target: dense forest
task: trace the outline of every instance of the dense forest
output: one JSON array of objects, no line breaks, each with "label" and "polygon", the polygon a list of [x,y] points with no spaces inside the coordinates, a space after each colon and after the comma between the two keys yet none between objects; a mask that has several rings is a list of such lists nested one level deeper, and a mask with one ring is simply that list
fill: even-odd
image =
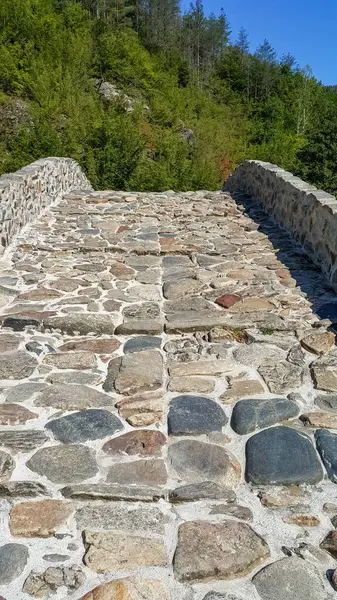
[{"label": "dense forest", "polygon": [[255,50],[250,47],[249,34],[242,28],[237,39],[233,41],[225,13],[205,15],[201,0],[194,0],[183,15],[177,0],[0,0],[0,174],[13,171],[43,156],[70,156],[80,163],[95,187],[100,188],[151,190],[180,189],[217,189],[236,165],[247,157],[276,163],[328,191],[337,193],[337,88],[323,86],[314,77],[309,67],[300,68],[292,55],[278,56],[266,38]]}]

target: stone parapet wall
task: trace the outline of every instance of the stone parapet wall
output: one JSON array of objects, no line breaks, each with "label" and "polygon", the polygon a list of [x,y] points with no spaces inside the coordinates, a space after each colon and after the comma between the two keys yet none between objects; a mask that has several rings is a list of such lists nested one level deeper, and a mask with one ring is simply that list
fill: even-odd
[{"label": "stone parapet wall", "polygon": [[274,217],[278,224],[285,228],[292,236],[295,242],[299,243],[310,257],[322,270],[328,277],[335,288],[337,288],[337,201],[335,197],[316,188],[290,173],[272,164],[260,161],[247,160],[235,170],[231,177],[225,182],[224,189],[231,192],[244,192],[261,203],[268,213]]},{"label": "stone parapet wall", "polygon": [[51,203],[73,190],[84,189],[92,190],[92,186],[74,159],[50,157],[45,159],[41,159],[14,173],[0,177],[0,252],[6,248],[15,234],[19,233],[23,226],[34,219]]}]

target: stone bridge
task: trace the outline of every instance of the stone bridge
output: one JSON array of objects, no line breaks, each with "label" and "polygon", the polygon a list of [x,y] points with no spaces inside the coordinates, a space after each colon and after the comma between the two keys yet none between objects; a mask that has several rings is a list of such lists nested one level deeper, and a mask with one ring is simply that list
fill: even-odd
[{"label": "stone bridge", "polygon": [[149,193],[93,191],[76,163],[68,159],[45,159],[0,180],[1,236],[3,251],[0,261],[0,395],[0,597],[9,600],[28,600],[32,598],[87,600],[331,600],[336,596],[337,518],[337,355],[333,325],[337,321],[336,284],[336,200],[271,165],[248,161],[236,170],[223,192]]}]

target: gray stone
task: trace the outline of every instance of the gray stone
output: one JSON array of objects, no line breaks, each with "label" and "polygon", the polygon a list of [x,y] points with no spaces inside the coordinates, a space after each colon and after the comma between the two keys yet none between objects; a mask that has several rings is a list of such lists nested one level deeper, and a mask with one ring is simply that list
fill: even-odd
[{"label": "gray stone", "polygon": [[289,557],[273,563],[265,567],[254,576],[253,582],[262,600],[329,600],[328,594],[324,586],[323,579],[319,572],[310,562],[302,560],[297,557]]},{"label": "gray stone", "polygon": [[77,333],[80,335],[86,335],[90,333],[100,335],[102,334],[113,335],[115,327],[114,322],[111,316],[103,314],[69,314],[61,316],[50,317],[44,320],[44,326],[48,329],[58,329],[70,335],[74,335]]},{"label": "gray stone", "polygon": [[160,316],[160,307],[158,304],[150,302],[145,302],[141,304],[132,304],[124,308],[122,312],[125,320],[157,320]]},{"label": "gray stone", "polygon": [[178,533],[178,542],[173,564],[175,577],[181,582],[188,582],[193,583],[207,581],[211,579],[231,579],[244,576],[250,572],[270,555],[267,543],[246,524],[230,520],[226,520],[220,524],[201,521],[187,522],[180,525]]},{"label": "gray stone", "polygon": [[0,349],[1,355],[4,351],[5,352],[13,351],[17,349],[21,340],[21,338],[10,333],[3,333],[1,334],[0,335]]},{"label": "gray stone", "polygon": [[141,485],[133,485],[107,484],[81,484],[64,487],[61,491],[62,495],[67,498],[86,500],[97,500],[95,499],[114,501],[130,501],[135,502],[139,501],[144,502],[155,502],[162,498],[165,498],[165,491],[160,487]]},{"label": "gray stone", "polygon": [[43,430],[6,430],[8,429],[0,431],[0,446],[4,446],[10,448],[14,452],[29,452],[34,449],[42,445],[50,439],[48,437]]},{"label": "gray stone", "polygon": [[6,396],[6,402],[14,403],[23,402],[31,398],[35,394],[42,391],[43,389],[47,387],[45,383],[26,382],[7,389],[5,392]]},{"label": "gray stone", "polygon": [[22,544],[10,543],[0,547],[0,585],[8,584],[21,575],[27,563],[28,557],[28,548]]},{"label": "gray stone", "polygon": [[321,456],[323,462],[328,474],[330,480],[337,484],[337,435],[327,430],[318,429],[315,433],[315,437],[317,448]]},{"label": "gray stone", "polygon": [[118,417],[107,410],[92,409],[71,414],[48,422],[45,429],[50,430],[57,439],[66,444],[72,443],[83,442],[90,440],[100,439],[109,435],[113,435],[124,428]]},{"label": "gray stone", "polygon": [[0,498],[14,498],[18,497],[27,498],[49,495],[46,487],[42,484],[37,482],[27,481],[13,481],[9,482],[0,484]]},{"label": "gray stone", "polygon": [[285,361],[280,360],[278,363],[271,365],[264,365],[259,367],[258,371],[265,381],[272,393],[277,394],[281,394],[288,391],[292,391],[302,385],[303,372],[302,368]]},{"label": "gray stone", "polygon": [[155,390],[161,387],[163,383],[163,361],[160,352],[156,350],[149,350],[135,353],[113,359],[109,364],[107,377],[103,386],[104,391],[116,391],[122,394],[129,395]]},{"label": "gray stone", "polygon": [[287,356],[287,361],[291,363],[300,367],[304,367],[306,363],[305,356],[304,352],[299,344],[295,344],[290,350]]},{"label": "gray stone", "polygon": [[293,402],[284,398],[274,398],[272,399],[247,399],[239,401],[234,407],[231,419],[231,426],[235,432],[241,435],[247,434],[255,430],[275,424],[281,421],[296,417],[299,413],[299,407]]},{"label": "gray stone", "polygon": [[246,446],[246,479],[256,485],[287,485],[314,484],[319,482],[323,477],[323,471],[314,448],[308,436],[288,427],[277,426],[260,432],[248,439]]},{"label": "gray stone", "polygon": [[83,385],[71,384],[73,385],[58,384],[45,386],[38,395],[34,403],[37,406],[52,407],[64,410],[82,410],[90,408],[99,408],[107,406],[112,406],[114,401],[110,396],[92,388]]},{"label": "gray stone", "polygon": [[1,482],[6,481],[9,479],[15,467],[15,462],[13,458],[8,454],[0,449],[0,480]]},{"label": "gray stone", "polygon": [[164,328],[164,323],[159,320],[136,320],[132,321],[126,321],[116,327],[115,334],[118,335],[133,335],[140,334],[158,335],[162,333]]},{"label": "gray stone", "polygon": [[190,434],[194,435],[216,431],[221,431],[223,426],[227,425],[228,419],[222,408],[214,401],[206,397],[190,395],[178,396],[170,402],[168,417],[168,430],[170,435],[186,435]]},{"label": "gray stone", "polygon": [[171,300],[179,299],[184,297],[198,293],[205,287],[200,281],[193,279],[181,279],[177,281],[169,281],[164,283],[163,290],[163,294],[166,299]]},{"label": "gray stone", "polygon": [[95,530],[135,531],[133,530],[163,534],[165,530],[165,525],[169,520],[157,507],[145,506],[127,505],[121,502],[117,502],[112,505],[108,503],[95,505],[96,504],[90,504],[83,506],[77,510],[75,516],[78,529],[92,528],[94,523]]},{"label": "gray stone", "polygon": [[229,488],[210,481],[205,481],[205,482],[181,486],[169,492],[169,498],[170,502],[175,503],[192,502],[206,499],[219,500],[225,501],[230,503],[236,501],[236,495],[234,491]]},{"label": "gray stone", "polygon": [[94,476],[98,470],[95,458],[91,449],[81,445],[74,445],[70,446],[57,446],[44,448],[37,451],[29,460],[26,464],[28,468],[55,483],[79,483]]},{"label": "gray stone", "polygon": [[46,554],[41,558],[47,562],[63,562],[70,559],[70,555],[66,555],[54,553],[55,554]]},{"label": "gray stone", "polygon": [[73,370],[75,371],[59,371],[53,372],[47,376],[46,381],[54,385],[96,385],[101,382],[103,373],[95,371],[96,372],[84,372]]},{"label": "gray stone", "polygon": [[171,445],[168,449],[168,455],[169,463],[179,478],[192,483],[201,483],[206,480],[230,487],[235,487],[239,484],[241,476],[241,469],[240,464],[236,458],[220,446],[192,440],[183,440]]},{"label": "gray stone", "polygon": [[235,504],[231,505],[225,505],[221,504],[223,505],[218,505],[214,506],[210,512],[210,515],[216,514],[214,515],[224,514],[228,516],[232,516],[239,519],[250,522],[254,521],[253,520],[253,514],[251,510],[247,507]]},{"label": "gray stone", "polygon": [[161,338],[157,337],[149,336],[138,336],[140,337],[135,337],[128,340],[124,345],[124,353],[126,354],[146,350],[160,348],[161,346]]},{"label": "gray stone", "polygon": [[167,481],[167,473],[165,463],[162,459],[143,459],[125,463],[119,463],[111,466],[108,472],[107,479],[108,482],[126,485],[136,484],[137,485],[164,485]]},{"label": "gray stone", "polygon": [[57,592],[58,589],[62,586],[66,587],[68,592],[77,591],[85,581],[85,576],[81,568],[75,565],[71,566],[65,566],[49,567],[45,572],[41,573],[34,571],[31,572],[25,581],[23,587],[23,592],[38,598],[48,596]]},{"label": "gray stone", "polygon": [[325,410],[333,411],[337,411],[337,394],[328,394],[324,395],[318,395],[315,399],[315,404],[316,404],[321,408]]},{"label": "gray stone", "polygon": [[269,345],[262,343],[254,343],[246,345],[241,345],[238,349],[234,351],[233,355],[236,360],[241,363],[250,366],[254,366],[258,367],[267,359],[274,359],[276,363],[276,361],[281,360],[286,358],[286,352],[280,348],[276,346]]},{"label": "gray stone", "polygon": [[14,351],[10,352],[2,353],[0,365],[0,379],[16,379],[20,380],[32,375],[38,364],[37,360],[28,353],[24,351]]}]

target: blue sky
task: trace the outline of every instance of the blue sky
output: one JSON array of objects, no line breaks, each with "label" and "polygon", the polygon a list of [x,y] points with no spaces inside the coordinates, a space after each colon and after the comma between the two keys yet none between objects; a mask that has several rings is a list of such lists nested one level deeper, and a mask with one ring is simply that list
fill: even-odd
[{"label": "blue sky", "polygon": [[[290,52],[302,68],[308,64],[312,67],[315,77],[327,85],[337,84],[337,0],[284,0],[204,0],[205,13],[213,12],[218,13],[222,6],[231,25],[233,39],[242,25],[249,33],[252,50],[267,37],[279,55]],[[183,7],[187,9],[190,0],[183,0]]]}]

